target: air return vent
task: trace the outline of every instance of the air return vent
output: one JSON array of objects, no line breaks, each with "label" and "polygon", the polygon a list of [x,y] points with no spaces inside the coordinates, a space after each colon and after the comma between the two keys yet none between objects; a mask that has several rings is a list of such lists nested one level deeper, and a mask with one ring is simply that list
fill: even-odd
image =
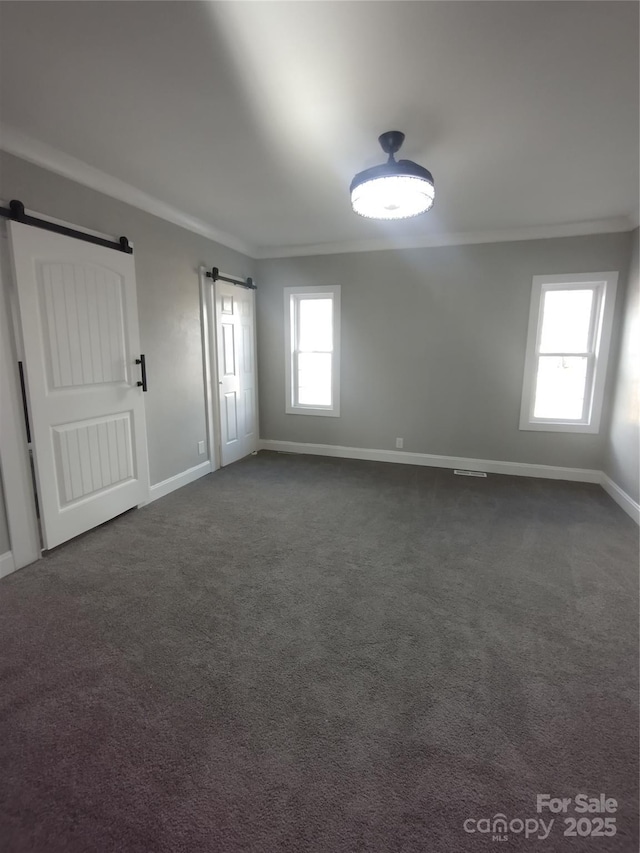
[{"label": "air return vent", "polygon": [[478,471],[459,469],[454,469],[454,474],[464,476],[473,477],[477,477],[486,478],[488,473]]}]

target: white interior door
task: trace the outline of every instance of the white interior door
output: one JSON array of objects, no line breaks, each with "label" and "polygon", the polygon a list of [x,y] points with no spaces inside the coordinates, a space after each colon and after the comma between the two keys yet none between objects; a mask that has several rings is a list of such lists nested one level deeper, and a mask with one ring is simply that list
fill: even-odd
[{"label": "white interior door", "polygon": [[139,504],[148,494],[148,465],[144,403],[136,360],[140,351],[134,263],[132,255],[10,221],[9,228],[24,350],[25,373],[44,547],[49,549]]},{"label": "white interior door", "polygon": [[255,360],[255,303],[253,290],[218,281],[215,285],[217,357],[220,423],[221,465],[225,466],[257,450],[256,375]]}]

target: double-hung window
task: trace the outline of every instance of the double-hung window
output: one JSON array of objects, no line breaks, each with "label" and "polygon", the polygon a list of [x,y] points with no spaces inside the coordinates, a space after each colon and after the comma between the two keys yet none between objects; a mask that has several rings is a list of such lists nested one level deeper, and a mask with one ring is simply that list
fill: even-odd
[{"label": "double-hung window", "polygon": [[533,281],[521,411],[520,429],[595,433],[599,431],[618,274],[614,272],[592,274],[536,276]]},{"label": "double-hung window", "polygon": [[285,332],[286,412],[292,414],[340,416],[340,285],[324,287],[284,288]]}]

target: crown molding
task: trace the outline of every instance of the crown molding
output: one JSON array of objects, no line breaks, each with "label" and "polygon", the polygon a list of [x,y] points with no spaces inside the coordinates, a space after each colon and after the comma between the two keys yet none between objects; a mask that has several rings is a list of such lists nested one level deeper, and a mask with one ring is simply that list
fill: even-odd
[{"label": "crown molding", "polygon": [[139,189],[51,146],[35,139],[14,128],[3,125],[0,135],[0,148],[13,155],[141,210],[251,257],[257,256],[255,248],[235,237],[154,197]]},{"label": "crown molding", "polygon": [[388,238],[378,238],[371,240],[260,248],[256,257],[260,259],[270,259],[331,254],[354,253],[440,247],[548,239],[630,231],[636,226],[633,221],[633,217],[622,216],[613,218],[564,224],[488,231],[452,233],[392,240]]},{"label": "crown molding", "polygon": [[82,161],[35,139],[14,128],[4,125],[0,134],[0,149],[43,168],[144,211],[255,259],[264,259],[426,248],[548,239],[630,231],[638,226],[640,218],[637,210],[629,216],[564,224],[488,231],[448,233],[419,237],[391,239],[387,238],[376,238],[368,240],[268,247],[256,247],[174,207]]}]

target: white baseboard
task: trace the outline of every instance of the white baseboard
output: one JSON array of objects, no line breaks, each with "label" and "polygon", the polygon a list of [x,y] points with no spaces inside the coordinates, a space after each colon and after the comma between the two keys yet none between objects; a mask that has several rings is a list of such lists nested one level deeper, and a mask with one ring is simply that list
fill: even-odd
[{"label": "white baseboard", "polygon": [[0,579],[10,574],[16,570],[13,555],[11,551],[10,551],[0,555]]},{"label": "white baseboard", "polygon": [[602,487],[609,495],[636,523],[640,525],[640,505],[635,501],[619,486],[607,475],[601,471],[601,479],[600,483]]},{"label": "white baseboard", "polygon": [[594,483],[601,483],[602,472],[595,470],[504,461],[488,460],[407,452],[407,451],[358,448],[331,445],[269,440],[260,440],[260,449],[274,451],[386,462],[452,469],[457,468],[501,474]]},{"label": "white baseboard", "polygon": [[163,497],[180,488],[187,485],[205,475],[211,473],[212,469],[211,463],[209,460],[184,471],[150,487],[148,499],[139,504],[140,508],[158,499]]},{"label": "white baseboard", "polygon": [[[383,450],[263,439],[259,441],[258,449],[298,454],[303,454],[386,462],[452,469],[457,468],[501,474],[539,478],[595,483],[599,484],[612,498],[636,523],[640,524],[640,506],[603,472],[597,470],[504,461],[478,459],[417,453],[395,450]],[[204,476],[212,471],[211,461],[207,461],[150,487],[149,500],[142,502],[139,506],[144,506]],[[14,571],[13,557],[10,551],[0,557],[0,578]]]}]

